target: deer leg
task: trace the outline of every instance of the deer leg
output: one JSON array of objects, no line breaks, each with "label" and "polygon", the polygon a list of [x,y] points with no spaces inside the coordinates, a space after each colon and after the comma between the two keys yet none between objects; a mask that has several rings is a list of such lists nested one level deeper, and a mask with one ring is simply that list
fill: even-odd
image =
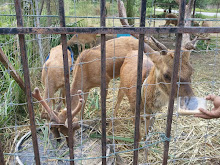
[{"label": "deer leg", "polygon": [[78,52],[81,53],[81,48],[82,48],[80,44],[78,44]]},{"label": "deer leg", "polygon": [[85,49],[85,44],[82,44],[82,51],[86,50]]},{"label": "deer leg", "polygon": [[92,43],[89,44],[90,46],[91,49],[93,46],[93,44]]},{"label": "deer leg", "polygon": [[205,43],[207,44],[206,52],[208,52],[208,48],[209,48],[210,41],[209,40]]},{"label": "deer leg", "polygon": [[[124,96],[124,92],[122,88],[121,90],[121,83],[119,89],[118,93],[117,100],[114,111],[113,118],[114,120],[116,118],[117,112],[120,106],[120,104]],[[107,133],[110,132],[110,131],[113,126],[111,121],[110,120],[109,128],[107,132]],[[106,95],[107,97],[107,93],[106,91]]]},{"label": "deer leg", "polygon": [[86,93],[83,95],[84,103],[82,106],[80,113],[80,119],[83,119],[84,117],[84,110],[87,100],[89,93],[88,95],[89,90],[84,92]]},{"label": "deer leg", "polygon": [[[145,134],[146,140],[145,141],[145,145],[150,145],[151,141],[150,143],[151,138],[152,137],[148,136],[148,133],[152,131],[154,122],[155,121],[155,117],[153,117],[147,116],[145,119],[146,123]],[[148,147],[146,147],[144,153],[145,151],[145,159],[148,160]]]},{"label": "deer leg", "polygon": [[56,113],[57,112],[62,108],[62,104],[63,104],[65,108],[66,104],[66,101],[65,96],[66,98],[66,93],[64,88],[61,88],[60,95],[59,103],[56,109]]},{"label": "deer leg", "polygon": [[[121,102],[124,96],[124,92],[123,89],[119,89],[118,93],[117,100],[114,112],[114,119],[116,117],[118,109],[119,109],[120,105]],[[118,88],[121,88],[121,84],[120,87]]]},{"label": "deer leg", "polygon": [[62,141],[61,140],[60,133],[58,129],[58,128],[52,126],[50,129],[54,136],[54,137],[57,141],[58,142]]}]

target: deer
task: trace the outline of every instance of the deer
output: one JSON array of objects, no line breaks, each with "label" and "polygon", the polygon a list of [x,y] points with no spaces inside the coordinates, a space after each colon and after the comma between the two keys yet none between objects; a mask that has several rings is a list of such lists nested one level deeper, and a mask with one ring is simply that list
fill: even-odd
[{"label": "deer", "polygon": [[[101,57],[101,46],[99,45],[97,46],[86,50],[81,53],[78,57],[75,63],[75,65],[72,75],[73,73],[73,78],[71,86],[71,97],[72,95],[71,104],[72,108],[74,109],[78,101],[76,97],[75,99],[75,94],[76,94],[78,90],[82,90],[84,94],[84,98],[85,102],[85,104],[90,90],[90,89],[101,86],[101,65],[100,61]],[[106,90],[108,87],[108,85],[111,79],[119,77],[120,73],[120,69],[124,61],[124,60],[128,53],[134,50],[138,50],[138,44],[139,46],[138,39],[130,36],[128,37],[121,37],[113,39],[106,41]],[[147,48],[151,46],[146,44],[145,49],[147,52]],[[81,116],[83,116],[83,109],[82,112]]]},{"label": "deer", "polygon": [[[83,118],[84,109],[90,89],[101,86],[101,61],[100,63],[101,55],[101,45],[97,46],[89,49],[84,50],[77,58],[74,64],[72,75],[73,75],[70,92],[71,94],[71,109],[75,111],[76,110],[81,98],[77,97],[79,92],[77,91],[82,90],[84,103],[82,106],[81,114],[81,118]],[[106,90],[108,87],[108,85],[111,79],[119,77],[120,73],[120,69],[124,61],[124,60],[128,53],[134,50],[138,50],[139,40],[133,37],[129,36],[130,37],[122,37],[113,39],[106,41]],[[55,137],[59,138],[58,129],[56,128],[51,128],[52,131]],[[145,52],[147,52],[150,47],[148,44],[145,44]],[[49,115],[47,110],[43,117],[47,115],[47,119],[50,119],[50,115]],[[67,118],[64,114],[65,122],[67,124]],[[58,113],[56,110],[54,113]]]},{"label": "deer", "polygon": [[[210,33],[200,33],[195,35],[199,37],[198,40],[204,40],[207,45],[206,50],[207,53],[209,47],[211,38],[210,37]],[[212,22],[210,21],[202,21],[201,26],[202,27],[212,27]]]},{"label": "deer", "polygon": [[97,34],[87,34],[81,33],[79,34],[75,34],[70,41],[71,41],[71,45],[76,44],[78,45],[78,51],[81,52],[84,50],[85,50],[85,45],[87,44],[91,45],[90,46],[91,49],[95,44],[96,46],[96,38]]},{"label": "deer", "polygon": [[212,27],[212,22],[210,21],[203,21],[201,25],[203,27]]},{"label": "deer", "polygon": [[[150,120],[150,114],[154,113],[162,109],[168,102],[170,92],[171,88],[170,86],[173,67],[174,51],[168,49],[151,35],[151,39],[160,51],[156,51],[150,47],[147,47],[147,50],[145,50],[150,57],[143,57],[143,71],[142,78],[143,82],[141,92],[141,110],[146,109],[146,113],[149,114],[146,118],[146,130],[145,134],[147,134],[149,129],[153,124],[153,120]],[[126,58],[121,68],[120,73],[120,88],[118,92],[117,102],[116,102],[114,115],[116,115],[123,97],[125,95],[127,96],[129,101],[131,110],[135,112],[136,87],[137,71],[137,50],[135,53],[134,51],[129,55],[130,57],[132,53],[133,58]],[[178,69],[178,74],[181,82],[184,82],[180,85],[179,92],[179,96],[194,96],[190,83],[193,70],[189,60],[191,50],[195,49],[195,46],[197,42],[197,36],[191,41],[189,40],[186,44],[182,46],[182,50],[183,50],[181,63]],[[126,12],[122,1],[118,0],[118,2],[120,17],[125,17]],[[121,23],[125,26],[129,26],[126,20],[121,19]],[[141,138],[141,134],[139,134],[139,141]],[[132,65],[133,71],[130,70]],[[144,47],[147,45],[144,43]]]},{"label": "deer", "polygon": [[[42,83],[45,88],[43,96],[44,100],[47,100],[49,106],[53,109],[55,109],[55,101],[54,96],[56,92],[60,89],[60,95],[63,99],[65,97],[65,88],[64,90],[65,83],[64,79],[63,60],[63,55],[62,46],[61,44],[51,49],[49,54],[47,57],[42,70],[41,79]],[[67,40],[68,51],[67,49],[68,61],[69,69],[72,70],[72,65],[74,60],[73,53],[70,47],[72,45],[72,41],[74,38],[72,37],[68,42]],[[47,119],[48,116],[43,107],[42,108],[41,118],[46,119]],[[60,109],[62,104],[60,104],[57,108],[58,111]],[[65,99],[62,100],[65,106]]]},{"label": "deer", "polygon": [[[150,123],[150,114],[160,111],[163,107],[167,105],[171,88],[171,80],[173,65],[174,51],[167,49],[163,44],[158,41],[153,37],[151,37],[162,51],[164,52],[162,53],[157,52],[152,49],[148,49],[149,57],[143,56],[142,90],[141,95],[142,100],[141,105],[141,109],[143,112],[144,107],[148,115],[146,118],[147,127],[146,125],[147,130],[146,135],[148,130],[152,124],[152,120]],[[136,97],[137,68],[137,59],[138,51],[132,51],[125,59],[120,71],[120,85],[118,93],[117,100],[114,113],[115,117],[117,113],[124,95],[126,95],[128,99],[130,104],[130,108],[134,114],[135,111]],[[197,38],[193,39],[195,40],[189,42],[184,46],[182,48],[183,52],[181,66],[178,68],[182,70],[178,74],[182,83],[179,89],[179,96],[192,96],[193,92],[190,83],[193,69],[190,63],[189,58],[190,54],[190,50],[194,49]],[[132,57],[133,58],[127,58],[127,57]],[[133,70],[130,69],[132,66]],[[177,96],[177,94],[174,95]],[[138,136],[141,137],[141,135]]]},{"label": "deer", "polygon": [[[64,78],[63,63],[63,55],[62,46],[61,44],[57,46],[52,48],[43,66],[41,77],[41,79],[42,83],[45,88],[43,96],[44,100],[47,100],[47,102],[52,109],[57,111],[61,110],[62,102],[56,107],[55,106],[55,99],[53,99],[56,92],[60,89],[60,97],[62,98],[64,106],[65,106],[65,88],[64,90],[65,84]],[[69,40],[68,39],[67,44],[68,50],[67,48],[68,60],[68,65],[71,72],[73,69],[74,56],[72,51],[70,47],[75,43],[75,36],[74,36]],[[43,107],[42,108],[41,118],[46,119],[48,118],[47,113],[45,113],[45,111]]]},{"label": "deer", "polygon": [[176,26],[177,26],[178,22],[178,16],[174,14],[170,13],[166,15],[165,18],[174,18],[177,20],[166,20],[166,22],[164,26],[168,26],[168,25],[172,24]]},{"label": "deer", "polygon": [[[124,96],[125,95],[126,95],[130,104],[130,108],[133,112],[134,113],[135,112],[136,92],[137,71],[137,64],[138,58],[137,60],[138,51],[136,50],[129,52],[127,56],[125,58],[123,65],[121,66],[120,73],[120,82],[118,94],[114,112],[114,117],[116,117],[119,107],[120,109],[120,104]],[[142,83],[149,74],[152,67],[154,65],[150,58],[144,55],[143,57],[142,76]],[[133,76],[128,76],[128,74],[131,75]],[[132,65],[132,70],[131,68]]]},{"label": "deer", "polygon": [[[32,92],[32,96],[38,100],[42,105],[44,107],[48,114],[48,117],[51,123],[52,123],[51,127],[55,138],[56,138],[58,142],[62,139],[59,138],[61,137],[60,134],[61,132],[66,138],[67,145],[69,145],[68,142],[68,124],[66,118],[67,120],[67,109],[65,108],[63,109],[59,112],[54,111],[42,97],[38,88],[35,88],[33,94]],[[80,90],[78,90],[78,103],[76,107],[71,113],[72,120],[73,136],[74,136],[76,130],[80,128],[80,126],[78,122],[78,118],[75,117],[79,112],[81,109],[84,102],[84,101],[81,94],[83,92]]]}]

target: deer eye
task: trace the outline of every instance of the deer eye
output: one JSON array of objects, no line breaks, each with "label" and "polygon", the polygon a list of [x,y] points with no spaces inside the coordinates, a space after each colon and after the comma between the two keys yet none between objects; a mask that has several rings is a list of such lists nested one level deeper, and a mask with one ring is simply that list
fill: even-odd
[{"label": "deer eye", "polygon": [[169,74],[164,74],[164,78],[167,80],[171,80],[171,78]]}]

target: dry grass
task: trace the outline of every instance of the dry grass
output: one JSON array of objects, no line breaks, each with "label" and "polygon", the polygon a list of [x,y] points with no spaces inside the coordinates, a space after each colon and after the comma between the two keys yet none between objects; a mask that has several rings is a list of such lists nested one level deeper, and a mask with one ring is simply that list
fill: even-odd
[{"label": "dry grass", "polygon": [[[169,164],[200,164],[204,162],[206,164],[219,164],[220,150],[219,132],[220,130],[219,126],[220,122],[218,119],[209,121],[191,116],[177,116],[175,107],[172,128],[172,138],[170,143],[169,158]],[[219,82],[220,78],[218,72],[220,68],[219,63],[219,51],[205,51],[202,50],[191,53],[191,62],[194,69],[192,80],[193,89],[197,97],[205,97],[207,94],[212,93],[219,94]],[[108,126],[108,135],[113,135],[117,137],[123,137],[133,139],[134,135],[134,128],[133,119],[134,115],[130,109],[127,98],[125,96],[118,113],[116,119],[112,120],[113,116],[114,107],[117,98],[117,89],[119,86],[120,80],[111,81],[110,88],[107,98],[107,117],[109,118],[108,123],[113,121],[114,125],[114,129]],[[167,107],[164,107],[163,111],[156,114],[156,118],[153,131],[151,133],[151,139],[149,150],[148,163],[157,164],[161,164],[163,157],[163,140],[162,136],[165,132],[166,128],[166,115]],[[133,150],[133,143],[131,142],[115,140],[116,147],[115,152],[125,152],[120,154],[120,155],[127,164],[132,164],[133,152],[128,150]],[[143,148],[139,152],[139,163],[146,163],[145,152]],[[96,111],[92,117],[88,120],[100,118],[101,114],[101,111]],[[145,126],[143,121],[141,129],[143,134]],[[96,127],[101,130],[101,121]],[[213,44],[215,44],[217,38],[213,38]],[[142,147],[146,144],[141,143],[140,147]],[[111,90],[115,88],[116,90]]]},{"label": "dry grass", "polygon": [[[204,162],[206,164],[219,164],[220,154],[220,143],[219,138],[220,126],[219,128],[220,120],[209,120],[209,121],[189,116],[185,117],[176,115],[176,112],[173,117],[172,132],[172,138],[170,143],[169,158],[169,164],[200,164]],[[219,82],[220,78],[218,72],[220,68],[219,61],[219,51],[210,51],[206,53],[205,51],[192,52],[190,59],[194,69],[194,73],[192,79],[192,85],[196,96],[203,97],[210,93],[220,94]],[[117,137],[121,137],[133,139],[134,135],[134,128],[133,119],[134,115],[130,109],[126,96],[121,104],[119,112],[117,115],[116,119],[113,119],[113,112],[117,97],[117,93],[120,82],[118,78],[110,83],[107,99],[108,135],[113,135]],[[165,132],[166,126],[166,114],[167,107],[164,107],[163,111],[156,114],[156,118],[153,130],[151,133],[151,139],[149,150],[148,162],[154,164],[161,164],[163,157],[163,140],[162,136]],[[119,154],[126,163],[127,164],[132,164],[133,154],[133,143],[124,139],[120,140],[115,140],[115,152],[123,152]],[[15,144],[16,138],[18,138],[29,130],[28,127],[22,127],[15,132],[15,130],[8,129],[9,138],[5,145],[5,152],[10,153]],[[97,129],[101,131],[101,111],[97,109],[93,110],[88,108],[89,104],[88,103],[86,108],[87,114],[84,123],[88,120],[95,125]],[[146,163],[146,151],[142,148],[139,152],[139,163]],[[141,131],[143,134],[145,126],[142,121]],[[113,122],[114,128],[109,127],[109,122]],[[96,90],[99,94],[99,89],[94,89],[90,92],[92,93]],[[215,40],[219,38],[214,38],[212,42],[216,44]],[[146,144],[142,143],[139,147],[143,147]],[[164,38],[163,41],[170,45]],[[216,37],[216,34],[212,34],[212,37]],[[18,131],[20,135],[17,135]]]}]

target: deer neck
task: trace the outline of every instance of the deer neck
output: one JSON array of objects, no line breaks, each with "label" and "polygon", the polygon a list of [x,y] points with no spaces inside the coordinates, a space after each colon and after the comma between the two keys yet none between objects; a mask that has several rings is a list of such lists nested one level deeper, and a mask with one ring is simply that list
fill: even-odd
[{"label": "deer neck", "polygon": [[149,98],[151,98],[152,99],[148,101],[151,102],[152,102],[151,109],[151,111],[155,111],[153,112],[160,110],[163,106],[167,105],[169,97],[163,90],[161,87],[161,83],[157,81],[157,75],[155,74],[158,74],[156,70],[156,67],[154,66],[151,71],[148,77],[148,79],[147,83],[153,85],[148,85],[147,90],[147,92],[149,96]]},{"label": "deer neck", "polygon": [[71,39],[67,41],[67,46],[71,46],[75,44],[76,42],[72,39]]}]

